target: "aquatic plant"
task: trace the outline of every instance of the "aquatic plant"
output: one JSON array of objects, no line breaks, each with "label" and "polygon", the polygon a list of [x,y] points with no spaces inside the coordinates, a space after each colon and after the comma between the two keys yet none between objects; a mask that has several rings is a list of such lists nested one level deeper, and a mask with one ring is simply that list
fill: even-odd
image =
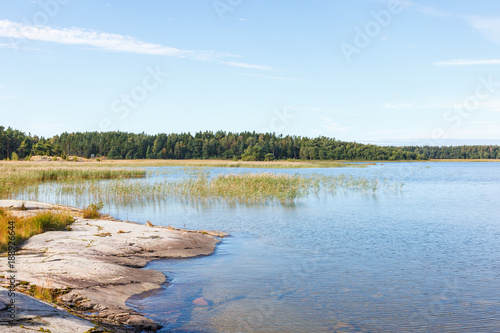
[{"label": "aquatic plant", "polygon": [[200,171],[189,174],[185,178],[170,180],[162,178],[152,181],[148,179],[129,180],[125,179],[116,179],[103,182],[95,180],[56,184],[55,188],[47,189],[56,195],[83,198],[87,198],[87,202],[96,201],[130,203],[148,200],[175,199],[191,202],[200,202],[217,201],[231,203],[247,203],[252,204],[277,202],[283,204],[292,204],[312,193],[323,191],[332,193],[341,190],[347,191],[374,192],[381,190],[399,190],[402,185],[380,177],[369,178],[342,175],[336,176],[326,176],[314,174],[308,176],[268,173],[250,173],[210,176],[207,172]]},{"label": "aquatic plant", "polygon": [[68,182],[85,179],[105,179],[128,178],[135,178],[144,177],[146,173],[145,170],[139,169],[106,168],[94,167],[65,166],[60,164],[52,166],[44,163],[32,163],[20,162],[18,163],[0,163],[0,198],[6,198],[11,197],[26,187],[40,184],[49,181],[61,181]]}]

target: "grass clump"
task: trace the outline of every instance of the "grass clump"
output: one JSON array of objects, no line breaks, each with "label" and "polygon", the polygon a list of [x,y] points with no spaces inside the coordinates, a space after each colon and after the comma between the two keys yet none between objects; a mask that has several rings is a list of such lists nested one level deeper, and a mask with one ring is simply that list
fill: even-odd
[{"label": "grass clump", "polygon": [[88,207],[83,209],[82,214],[83,212],[83,217],[87,219],[96,219],[100,217],[101,215],[100,211],[101,211],[104,206],[103,202],[98,202],[100,203],[91,203]]},{"label": "grass clump", "polygon": [[70,224],[74,222],[74,218],[69,213],[63,212],[44,211],[30,217],[21,218],[11,214],[7,210],[0,208],[0,252],[4,252],[8,250],[9,241],[13,240],[16,246],[18,246],[27,239],[34,235],[42,233],[46,231],[52,231],[65,230]]},{"label": "grass clump", "polygon": [[283,174],[259,173],[261,174],[249,174],[221,175],[210,179],[206,176],[202,175],[192,179],[180,183],[177,190],[178,194],[182,197],[193,199],[202,199],[213,198],[239,202],[264,202],[273,200],[277,200],[283,203],[290,203],[297,199],[302,197],[307,194],[307,181],[302,177]]}]

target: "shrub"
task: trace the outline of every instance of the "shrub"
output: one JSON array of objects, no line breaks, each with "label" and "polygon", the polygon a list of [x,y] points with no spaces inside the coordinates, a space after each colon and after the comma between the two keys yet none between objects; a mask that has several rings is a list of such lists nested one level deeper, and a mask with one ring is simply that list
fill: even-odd
[{"label": "shrub", "polygon": [[103,202],[98,202],[100,203],[91,203],[88,207],[83,209],[83,217],[87,219],[96,219],[100,217],[101,215],[100,211],[104,206]]},{"label": "shrub", "polygon": [[19,157],[17,153],[13,152],[11,156],[11,160],[14,161],[18,161],[19,159]]}]

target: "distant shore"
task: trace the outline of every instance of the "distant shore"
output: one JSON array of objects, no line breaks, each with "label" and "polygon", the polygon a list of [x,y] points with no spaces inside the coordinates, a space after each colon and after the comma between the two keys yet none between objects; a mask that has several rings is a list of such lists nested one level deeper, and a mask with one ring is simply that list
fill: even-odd
[{"label": "distant shore", "polygon": [[[54,332],[80,332],[70,328],[78,324],[84,333],[91,321],[103,326],[101,331],[134,332],[144,330],[158,330],[161,326],[155,322],[128,308],[125,303],[130,296],[161,288],[167,280],[163,273],[157,271],[142,269],[151,260],[166,258],[185,258],[211,254],[215,250],[215,246],[226,233],[211,231],[191,231],[120,221],[108,217],[97,219],[82,219],[81,210],[73,207],[18,200],[0,200],[0,207],[5,208],[19,216],[26,216],[45,210],[69,212],[76,218],[69,231],[51,231],[31,237],[16,251],[16,292],[26,293],[29,288],[41,287],[56,290],[60,293],[56,303],[60,310],[69,312],[66,315],[50,314],[53,322],[49,318],[42,327],[33,320],[36,313],[48,305],[44,302],[30,301],[30,309],[21,309],[14,325],[15,332],[24,332],[21,326],[37,330],[41,328],[48,329]],[[5,267],[3,263],[0,283],[4,288],[9,286],[7,263],[4,253]],[[6,289],[0,289],[0,303],[8,304]],[[85,325],[81,324],[82,319],[69,315],[70,312],[88,321]],[[7,322],[0,317],[0,330]]]},{"label": "distant shore", "polygon": [[74,164],[80,166],[88,165],[94,167],[98,165],[104,167],[160,167],[164,166],[181,167],[231,167],[254,168],[327,168],[350,167],[356,167],[373,165],[377,163],[403,163],[440,162],[500,162],[500,159],[440,159],[418,160],[404,160],[394,161],[384,160],[362,161],[336,160],[285,160],[263,161],[252,161],[213,159],[187,159],[183,160],[167,159],[137,159],[125,160],[93,159],[77,158],[76,161],[71,160],[67,161],[60,159],[54,160],[50,157],[43,157],[27,161],[0,161],[0,165],[4,163],[9,164],[19,163],[21,165],[38,164],[43,163],[57,165],[70,165]]}]

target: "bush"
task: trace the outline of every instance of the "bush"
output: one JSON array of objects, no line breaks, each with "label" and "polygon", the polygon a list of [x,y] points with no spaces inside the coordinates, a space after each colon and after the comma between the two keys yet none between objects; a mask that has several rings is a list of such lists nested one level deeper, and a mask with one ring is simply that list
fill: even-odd
[{"label": "bush", "polygon": [[24,241],[32,236],[42,233],[46,231],[66,230],[70,224],[74,222],[73,218],[69,213],[63,212],[58,212],[58,213],[50,211],[39,213],[31,217],[21,218],[12,215],[7,211],[0,208],[0,230],[2,231],[0,234],[0,252],[3,252],[7,250],[9,242],[11,236],[9,234],[15,234],[15,245],[18,246]]},{"label": "bush", "polygon": [[91,203],[88,207],[83,209],[83,217],[87,219],[96,219],[100,217],[101,215],[100,211],[104,206],[105,205],[101,202],[97,203]]},{"label": "bush", "polygon": [[19,157],[17,153],[13,152],[11,156],[11,160],[14,161],[18,161],[19,159]]}]

